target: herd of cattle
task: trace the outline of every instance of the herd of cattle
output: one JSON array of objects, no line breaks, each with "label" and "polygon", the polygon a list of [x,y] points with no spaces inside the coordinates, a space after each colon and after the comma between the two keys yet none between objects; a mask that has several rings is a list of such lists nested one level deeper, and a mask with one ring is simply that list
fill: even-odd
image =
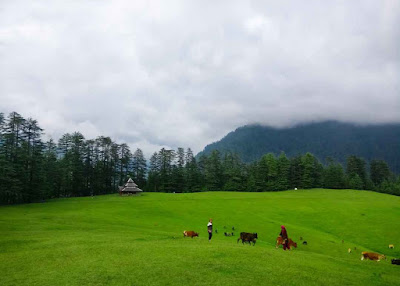
[{"label": "herd of cattle", "polygon": [[[254,247],[258,238],[258,233],[253,233],[241,232],[239,237],[237,240],[237,244],[240,240],[243,243],[241,244],[248,243],[250,246],[252,242]],[[382,254],[371,252],[365,252],[365,251],[361,253],[361,260],[373,260],[375,261],[386,260],[386,256]],[[192,231],[187,231],[183,231],[183,236],[192,238],[197,236],[198,238],[199,233]],[[280,236],[278,236],[276,242],[276,248],[279,248],[280,245],[283,245],[283,238]],[[297,248],[297,243],[290,238],[288,244],[290,248],[291,247]],[[396,265],[400,265],[400,259],[391,259],[391,263]],[[224,232],[224,236],[234,236],[234,232],[230,233]],[[393,250],[394,246],[392,243],[389,248]],[[307,245],[307,241],[303,241],[303,245]],[[349,248],[348,252],[351,253],[351,249]],[[301,236],[299,240],[304,240]],[[214,232],[218,233],[217,230]],[[231,228],[234,230],[234,227]],[[342,243],[344,242],[342,239]]]}]

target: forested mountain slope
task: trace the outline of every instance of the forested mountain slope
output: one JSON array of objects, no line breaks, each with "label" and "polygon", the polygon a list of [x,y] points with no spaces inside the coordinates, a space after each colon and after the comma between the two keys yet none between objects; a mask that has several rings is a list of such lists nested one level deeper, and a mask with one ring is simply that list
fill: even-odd
[{"label": "forested mountain slope", "polygon": [[228,134],[224,138],[217,142],[207,145],[203,151],[197,155],[210,154],[212,150],[218,150],[223,153],[230,151],[238,153],[244,162],[250,162],[258,159],[264,154],[271,152],[278,154],[283,151],[290,157],[309,152],[313,154],[323,162],[329,156],[343,163],[348,155],[356,155],[362,157],[368,161],[375,159],[382,159],[386,161],[394,172],[400,173],[400,124],[362,125],[358,125],[333,121],[314,123],[299,125],[293,127],[280,129],[258,125],[243,126]]}]

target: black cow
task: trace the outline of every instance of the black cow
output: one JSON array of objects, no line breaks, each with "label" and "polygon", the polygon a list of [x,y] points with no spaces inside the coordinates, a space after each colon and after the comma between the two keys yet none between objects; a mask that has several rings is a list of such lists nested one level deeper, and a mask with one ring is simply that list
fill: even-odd
[{"label": "black cow", "polygon": [[307,241],[303,241],[302,245],[303,243],[303,245],[307,245]]},{"label": "black cow", "polygon": [[250,233],[242,232],[241,231],[240,236],[237,241],[238,244],[239,240],[242,240],[242,244],[244,244],[244,242],[249,243],[249,246],[253,241],[253,246],[254,246],[258,237],[257,233]]},{"label": "black cow", "polygon": [[396,265],[400,265],[400,259],[393,259],[392,258],[391,263]]}]

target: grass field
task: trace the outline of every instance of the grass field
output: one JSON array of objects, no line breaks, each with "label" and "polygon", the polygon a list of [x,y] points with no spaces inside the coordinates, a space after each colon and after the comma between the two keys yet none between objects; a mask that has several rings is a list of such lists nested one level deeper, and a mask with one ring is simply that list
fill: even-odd
[{"label": "grass field", "polygon": [[[390,265],[390,258],[400,258],[400,197],[364,191],[315,189],[269,193],[230,193],[224,192],[181,194],[145,193],[139,197],[121,197],[113,195],[79,198],[59,199],[44,203],[0,207],[0,285],[400,285],[400,266]],[[282,224],[286,226],[290,237],[299,243],[298,248],[290,252],[275,248],[275,240]],[[258,232],[259,239],[254,247],[236,242],[240,231]],[[360,253],[367,250],[382,253],[388,256],[387,261],[360,261]],[[218,234],[214,234],[212,241],[208,242],[206,225],[209,218],[213,218]],[[183,238],[182,230],[194,230],[200,232],[200,238]],[[234,237],[225,237],[222,232],[230,230],[233,225],[236,229]],[[308,242],[307,246],[301,244],[300,235]],[[395,249],[388,249],[388,244],[395,244]],[[354,249],[350,255],[347,251],[348,247]]]}]

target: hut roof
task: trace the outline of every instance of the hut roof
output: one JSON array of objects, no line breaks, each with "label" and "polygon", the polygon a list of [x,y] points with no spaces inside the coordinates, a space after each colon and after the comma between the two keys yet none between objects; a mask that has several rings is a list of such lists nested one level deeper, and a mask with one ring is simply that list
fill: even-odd
[{"label": "hut roof", "polygon": [[131,178],[129,178],[127,182],[124,186],[125,187],[138,187],[138,184],[137,186]]},{"label": "hut roof", "polygon": [[122,187],[120,187],[120,191],[123,192],[143,192],[134,182],[131,178],[129,178],[126,184]]}]

